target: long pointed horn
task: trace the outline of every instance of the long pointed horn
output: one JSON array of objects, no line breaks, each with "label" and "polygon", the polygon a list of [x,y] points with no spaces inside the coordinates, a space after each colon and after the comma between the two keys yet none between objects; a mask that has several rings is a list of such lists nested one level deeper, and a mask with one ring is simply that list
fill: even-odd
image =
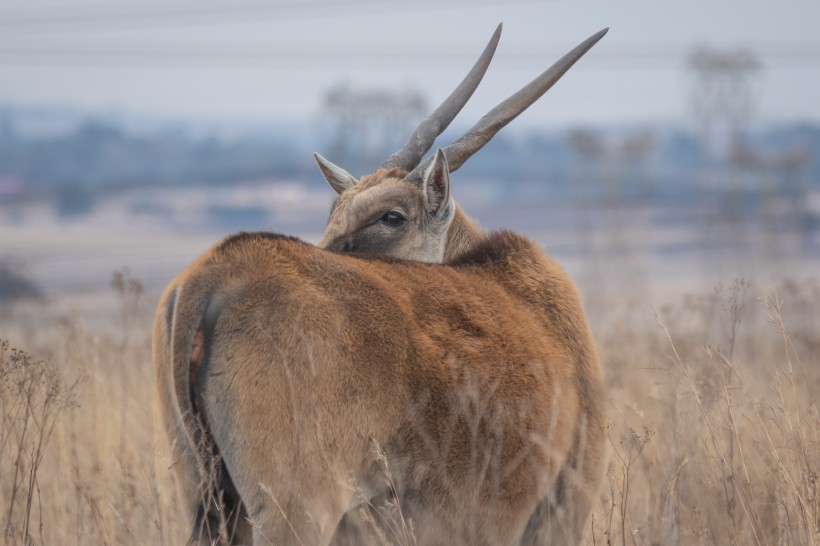
[{"label": "long pointed horn", "polygon": [[432,146],[435,140],[448,126],[464,106],[472,95],[483,77],[491,61],[499,40],[503,24],[499,24],[492,37],[479,59],[467,75],[458,86],[433,113],[419,124],[404,146],[395,152],[382,164],[382,168],[398,167],[408,170],[415,168],[425,154]]},{"label": "long pointed horn", "polygon": [[[481,148],[501,129],[536,101],[558,81],[569,69],[578,60],[608,32],[606,27],[577,46],[539,76],[523,88],[487,113],[477,124],[455,142],[444,149],[449,164],[450,172],[457,170],[467,159]],[[418,181],[433,158],[428,158],[417,166],[407,175],[406,180]]]}]

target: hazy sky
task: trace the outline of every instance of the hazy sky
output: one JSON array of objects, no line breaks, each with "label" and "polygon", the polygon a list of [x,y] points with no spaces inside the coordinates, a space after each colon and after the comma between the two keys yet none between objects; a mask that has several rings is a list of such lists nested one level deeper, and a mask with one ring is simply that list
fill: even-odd
[{"label": "hazy sky", "polygon": [[423,91],[431,105],[446,96],[474,62],[499,21],[505,23],[500,46],[481,87],[459,120],[468,124],[547,67],[562,54],[599,29],[608,26],[611,31],[549,94],[514,123],[518,126],[561,126],[576,124],[680,120],[688,117],[692,78],[687,71],[687,57],[698,44],[729,50],[745,48],[758,55],[762,68],[753,79],[756,120],[820,120],[820,36],[820,0],[604,0],[600,1],[366,0],[234,0],[97,1],[83,0],[5,0],[0,6],[0,102],[73,106],[92,111],[113,111],[184,119],[265,121],[317,116],[325,90],[343,81],[354,89],[411,87]]}]

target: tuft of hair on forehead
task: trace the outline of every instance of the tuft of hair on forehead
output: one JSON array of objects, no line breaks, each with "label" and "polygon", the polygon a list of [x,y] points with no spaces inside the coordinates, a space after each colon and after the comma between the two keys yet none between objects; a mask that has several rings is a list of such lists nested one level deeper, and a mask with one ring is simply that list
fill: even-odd
[{"label": "tuft of hair on forehead", "polygon": [[407,174],[407,171],[401,168],[395,167],[393,168],[380,168],[373,173],[362,177],[358,186],[362,189],[366,189],[377,185],[389,179],[403,180]]},{"label": "tuft of hair on forehead", "polygon": [[331,217],[338,206],[345,196],[349,198],[362,192],[380,185],[389,179],[398,182],[402,182],[408,171],[398,167],[393,168],[380,168],[371,174],[363,176],[357,184],[336,197],[331,207],[330,213]]}]

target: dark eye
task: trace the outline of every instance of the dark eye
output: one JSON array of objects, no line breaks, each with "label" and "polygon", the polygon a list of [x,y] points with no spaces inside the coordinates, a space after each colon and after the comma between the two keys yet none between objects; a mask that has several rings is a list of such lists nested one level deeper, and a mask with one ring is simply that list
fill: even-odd
[{"label": "dark eye", "polygon": [[380,221],[390,227],[397,227],[403,224],[407,220],[404,214],[396,210],[389,210],[383,214],[383,215],[380,219]]}]

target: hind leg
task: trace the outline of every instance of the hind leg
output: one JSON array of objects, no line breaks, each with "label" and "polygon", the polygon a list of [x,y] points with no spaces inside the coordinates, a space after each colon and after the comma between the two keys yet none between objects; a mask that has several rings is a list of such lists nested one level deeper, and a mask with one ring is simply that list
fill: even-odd
[{"label": "hind leg", "polygon": [[[313,496],[312,500],[300,495],[296,495],[290,487],[267,487],[260,483],[259,487],[261,491],[248,501],[248,518],[252,532],[254,545],[272,544],[285,546],[290,545],[306,545],[327,546],[331,541],[343,514],[341,510],[335,509],[320,495]],[[338,491],[331,491],[332,487],[325,490],[329,497],[334,497]]]},{"label": "hind leg", "polygon": [[576,545],[581,543],[585,527],[591,508],[593,494],[576,487],[565,487],[566,477],[561,474],[551,495],[540,502],[531,516],[521,541],[521,546],[568,545]]},{"label": "hind leg", "polygon": [[[606,458],[603,429],[593,420],[594,426],[584,426],[576,438],[572,454],[557,477],[548,497],[541,500],[529,520],[521,542],[522,545],[541,545],[550,544],[573,545],[581,543],[594,500],[598,493],[603,476]],[[585,423],[591,420],[585,419]]]},{"label": "hind leg", "polygon": [[[211,485],[208,491],[201,496],[197,503],[193,531],[189,540],[189,544],[204,545],[236,546],[252,544],[252,531],[245,508],[228,478],[220,480],[218,484]],[[223,467],[219,473],[226,473]]]}]

